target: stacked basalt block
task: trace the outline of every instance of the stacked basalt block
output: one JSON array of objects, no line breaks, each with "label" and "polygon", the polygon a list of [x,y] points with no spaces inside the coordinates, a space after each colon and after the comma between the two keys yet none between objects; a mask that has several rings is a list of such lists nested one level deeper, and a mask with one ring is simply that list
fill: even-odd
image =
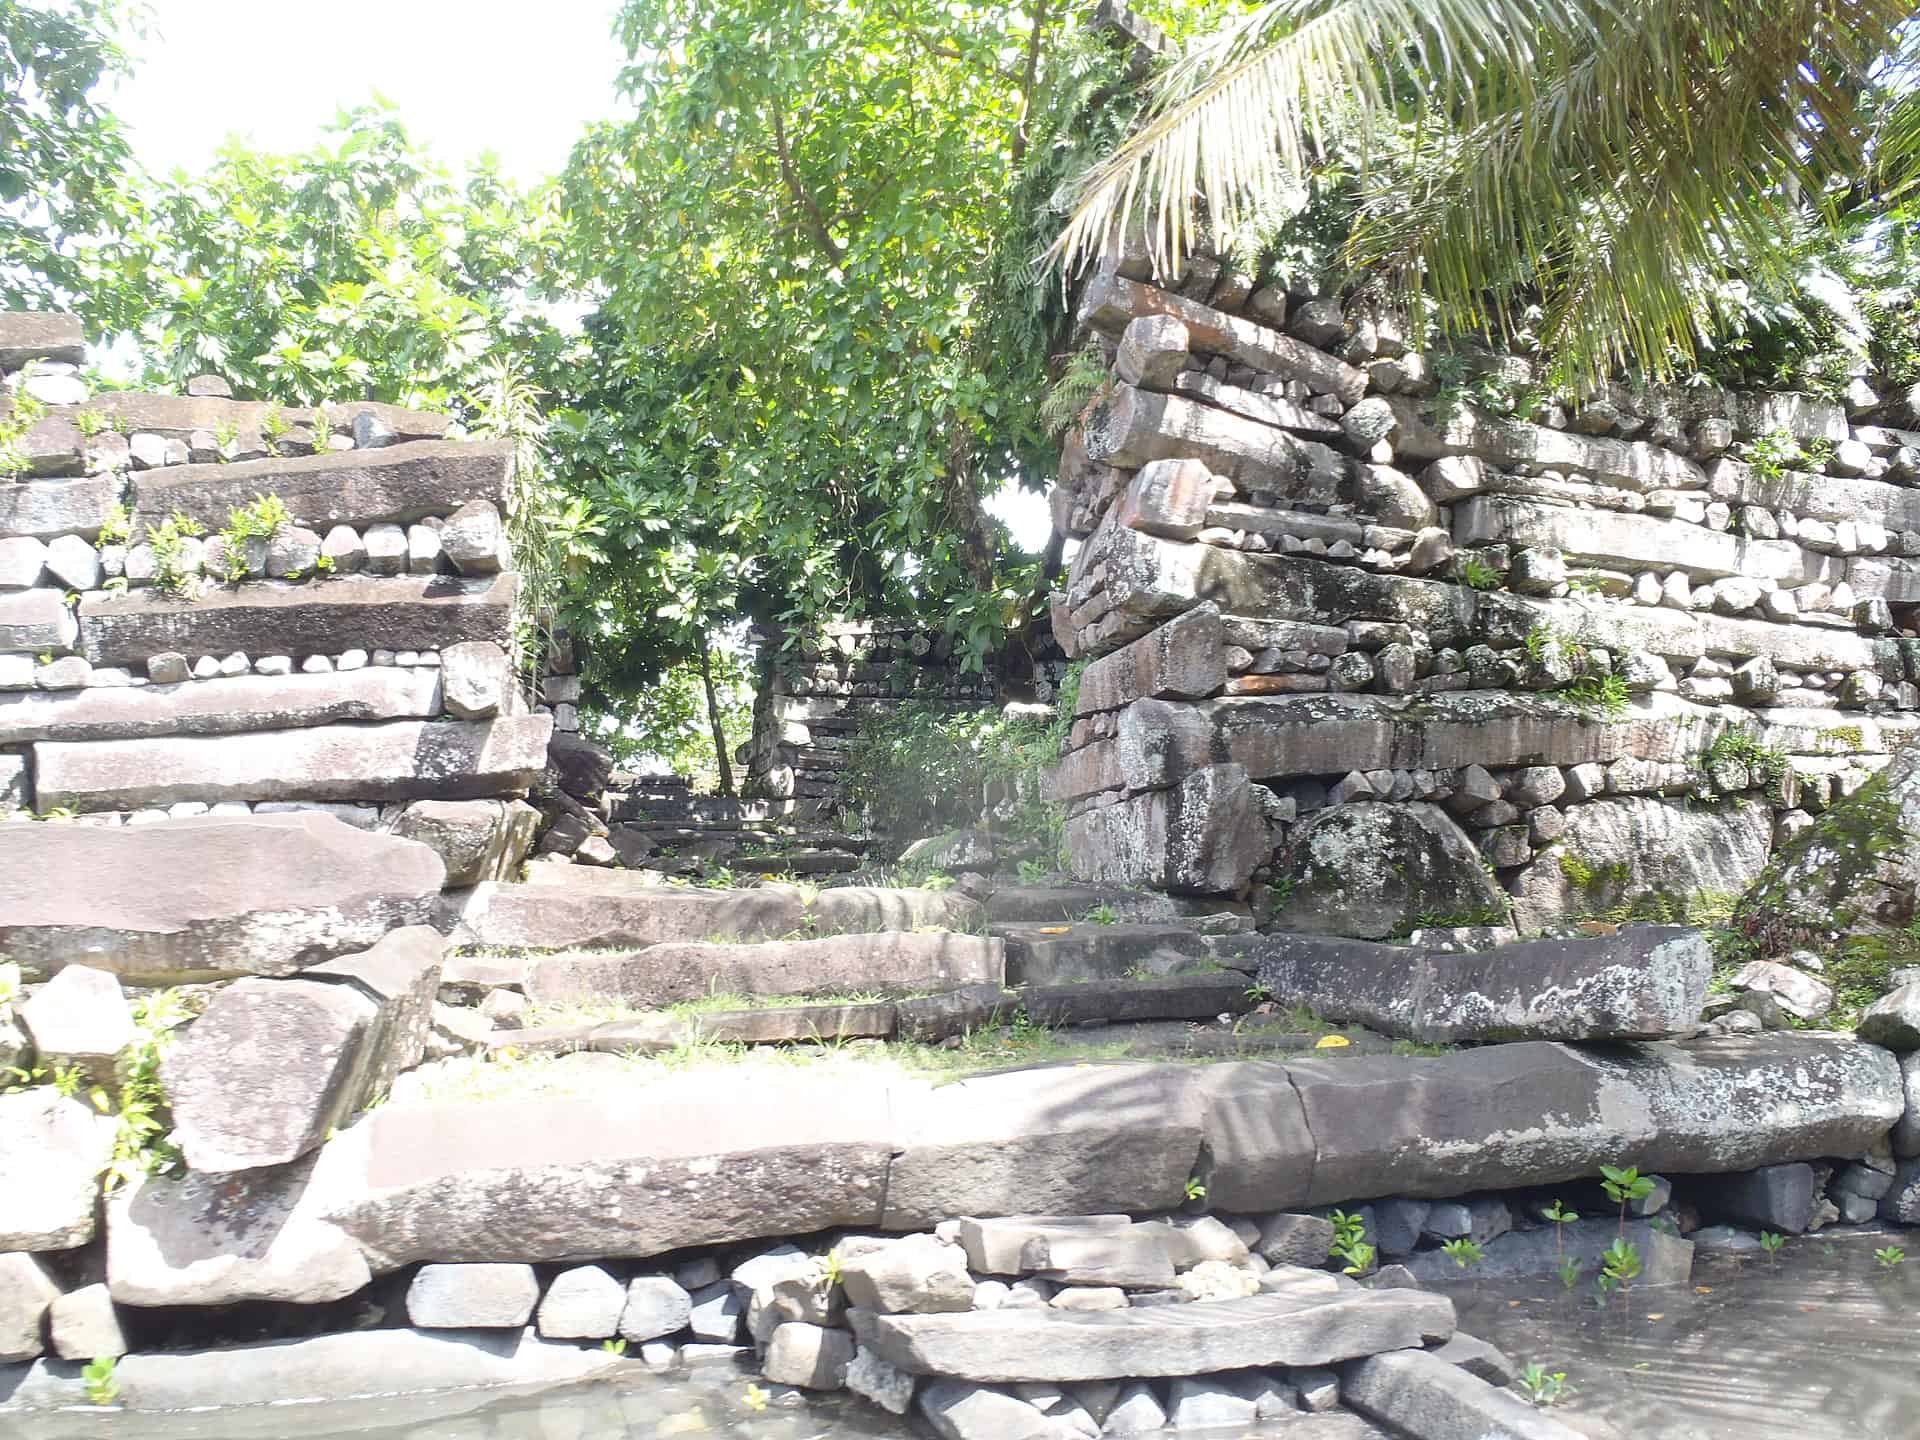
[{"label": "stacked basalt block", "polygon": [[[310,409],[233,398],[225,381],[202,376],[181,396],[89,391],[78,322],[56,314],[0,314],[0,427],[15,417],[0,476],[0,810],[23,819],[53,814],[108,826],[200,814],[322,808],[353,824],[432,840],[449,861],[449,884],[472,884],[513,870],[531,840],[533,812],[518,800],[544,768],[553,716],[532,713],[513,672],[517,585],[503,523],[512,463],[509,444],[447,439],[447,418],[366,402]],[[228,544],[219,537],[233,510],[276,496],[290,517],[273,534]]]},{"label": "stacked basalt block", "polygon": [[[1246,275],[1205,254],[1168,279],[1132,240],[1115,243],[1083,289],[1077,315],[1111,375],[1065,444],[1053,514],[1079,546],[1053,608],[1054,632],[1070,655],[1089,661],[1056,794],[1069,806],[1068,839],[1079,876],[1191,893],[1266,895],[1281,925],[1386,936],[1419,912],[1463,923],[1512,908],[1523,929],[1581,913],[1677,913],[1750,884],[1774,845],[1861,784],[1920,724],[1920,433],[1872,420],[1905,419],[1858,380],[1843,402],[1796,394],[1607,387],[1581,400],[1554,397],[1537,362],[1491,353],[1422,354],[1387,305]],[[1381,900],[1367,921],[1342,919],[1357,898]]]}]

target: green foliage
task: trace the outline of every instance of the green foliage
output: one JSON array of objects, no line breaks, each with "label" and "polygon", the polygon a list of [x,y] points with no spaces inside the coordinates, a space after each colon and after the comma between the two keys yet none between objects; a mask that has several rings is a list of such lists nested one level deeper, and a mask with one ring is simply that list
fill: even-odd
[{"label": "green foliage", "polygon": [[1570,1292],[1577,1286],[1581,1273],[1579,1263],[1572,1258],[1563,1256],[1558,1264],[1556,1272],[1565,1290]]},{"label": "green foliage", "polygon": [[1602,1276],[1610,1283],[1610,1287],[1625,1288],[1642,1273],[1643,1261],[1637,1246],[1621,1237],[1617,1237],[1602,1254]]},{"label": "green foliage", "polygon": [[1330,1257],[1343,1263],[1342,1273],[1358,1278],[1371,1271],[1377,1257],[1376,1248],[1365,1240],[1366,1225],[1364,1217],[1335,1209],[1328,1218],[1334,1227],[1334,1237],[1329,1250]]},{"label": "green foliage", "polygon": [[857,731],[842,778],[842,793],[876,831],[904,836],[930,835],[972,823],[979,818],[987,785],[994,781],[1009,781],[1021,796],[1017,813],[1004,827],[1013,836],[1042,839],[1055,835],[1062,819],[1057,808],[1042,797],[1042,777],[1058,756],[1056,730],[1030,719],[1008,717],[997,709],[955,710],[935,705],[906,703],[868,721]]},{"label": "green foliage", "polygon": [[96,409],[86,408],[76,412],[71,416],[72,422],[83,438],[90,440],[110,429],[110,422],[105,414]]},{"label": "green foliage", "polygon": [[1207,1188],[1198,1176],[1189,1176],[1185,1183],[1185,1196],[1190,1203],[1204,1200],[1207,1194]]},{"label": "green foliage", "polygon": [[1456,557],[1455,572],[1460,581],[1475,590],[1491,590],[1501,588],[1505,583],[1506,578],[1504,572],[1488,563],[1478,555],[1464,552]]},{"label": "green foliage", "polygon": [[1538,1408],[1547,1408],[1557,1403],[1564,1397],[1567,1376],[1565,1372],[1549,1372],[1537,1362],[1528,1365],[1519,1375],[1516,1382],[1532,1404]]},{"label": "green foliage", "polygon": [[81,1370],[81,1376],[89,1402],[97,1406],[110,1406],[119,1399],[120,1389],[116,1374],[116,1358],[112,1356],[100,1356],[89,1361]]},{"label": "green foliage", "polygon": [[620,1357],[626,1353],[628,1343],[626,1339],[619,1337],[605,1339],[600,1347],[603,1352]]},{"label": "green foliage", "polygon": [[57,308],[85,277],[83,237],[118,228],[131,153],[124,130],[95,93],[129,68],[124,44],[141,11],[124,0],[0,0],[0,309]]},{"label": "green foliage", "polygon": [[1900,1246],[1891,1245],[1874,1250],[1875,1258],[1883,1270],[1892,1270],[1904,1263],[1907,1257],[1905,1252]]},{"label": "green foliage", "polygon": [[1778,1253],[1784,1246],[1787,1238],[1781,1233],[1763,1229],[1758,1237],[1761,1248],[1769,1257],[1777,1262]]},{"label": "green foliage", "polygon": [[1484,1250],[1478,1243],[1468,1238],[1457,1238],[1443,1243],[1441,1249],[1460,1269],[1465,1270],[1484,1261]]},{"label": "green foliage", "polygon": [[238,583],[246,578],[249,570],[246,552],[248,541],[254,539],[270,541],[283,528],[292,524],[292,517],[282,500],[275,494],[256,493],[254,500],[244,505],[230,508],[227,523],[218,536],[224,546],[224,578],[231,583]]},{"label": "green foliage", "polygon": [[1746,461],[1757,478],[1766,481],[1777,481],[1783,477],[1789,467],[1800,463],[1803,457],[1800,445],[1789,431],[1777,429],[1764,434],[1746,446]]},{"label": "green foliage", "polygon": [[1083,418],[1090,408],[1112,388],[1112,378],[1104,354],[1097,346],[1090,345],[1069,355],[1060,374],[1050,387],[1039,408],[1038,418],[1049,433],[1058,435]]},{"label": "green foliage", "polygon": [[24,444],[25,436],[45,414],[45,406],[32,396],[22,392],[8,396],[8,407],[4,414],[0,414],[0,481],[19,480],[27,474],[30,462]]},{"label": "green foliage", "polygon": [[[172,1140],[160,1067],[174,1040],[173,1030],[189,1016],[179,991],[171,989],[143,994],[132,1006],[137,1037],[122,1058],[114,1151],[104,1181],[107,1190],[147,1174],[173,1173],[183,1166],[183,1158]],[[95,1106],[104,1110],[111,1109],[98,1094]]]},{"label": "green foliage", "polygon": [[1582,676],[1554,689],[1551,694],[1596,717],[1611,722],[1624,718],[1631,705],[1631,693],[1624,678],[1618,675],[1609,674],[1604,676]]},{"label": "green foliage", "polygon": [[[588,722],[623,767],[658,765],[689,777],[696,791],[712,793],[718,789],[719,775],[701,669],[695,660],[682,660],[665,667],[656,682],[629,697],[600,696],[586,706]],[[716,637],[709,654],[723,732],[737,743],[752,731],[752,676],[747,655]]]},{"label": "green foliage", "polygon": [[109,504],[100,528],[97,542],[100,546],[125,545],[130,542],[132,526],[131,516],[123,503],[116,500]]},{"label": "green foliage", "polygon": [[1103,926],[1118,924],[1120,919],[1119,915],[1112,905],[1104,903],[1088,910],[1082,918],[1084,922]]},{"label": "green foliage", "polygon": [[165,522],[147,528],[145,540],[152,547],[154,562],[153,586],[160,592],[177,599],[191,600],[199,597],[199,570],[189,562],[189,549],[186,542],[204,535],[204,527],[177,510]]}]

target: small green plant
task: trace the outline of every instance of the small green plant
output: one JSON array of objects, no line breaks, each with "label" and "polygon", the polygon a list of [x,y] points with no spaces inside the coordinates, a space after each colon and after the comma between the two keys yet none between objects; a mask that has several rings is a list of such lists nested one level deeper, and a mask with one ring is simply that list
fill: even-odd
[{"label": "small green plant", "polygon": [[1624,1304],[1632,1281],[1638,1278],[1643,1268],[1642,1258],[1637,1246],[1623,1237],[1617,1237],[1601,1255],[1600,1287],[1603,1294],[1609,1294],[1616,1290],[1620,1293]]},{"label": "small green plant", "polygon": [[1017,863],[1017,873],[1022,884],[1040,884],[1051,878],[1052,870],[1044,861],[1022,860]]},{"label": "small green plant", "polygon": [[1538,1408],[1550,1407],[1562,1399],[1565,1392],[1566,1372],[1547,1372],[1541,1364],[1534,1363],[1528,1365],[1519,1376],[1516,1383],[1526,1394],[1530,1402]]},{"label": "small green plant", "polygon": [[1577,1286],[1581,1273],[1579,1263],[1571,1257],[1563,1257],[1560,1262],[1556,1272],[1565,1290],[1570,1292]]},{"label": "small green plant", "polygon": [[627,1348],[627,1341],[623,1338],[610,1338],[604,1341],[600,1347],[603,1352],[617,1356],[625,1355]]},{"label": "small green plant", "polygon": [[1106,926],[1118,924],[1121,918],[1112,905],[1103,903],[1088,910],[1082,918],[1085,923]]},{"label": "small green plant", "polygon": [[1504,573],[1478,556],[1470,554],[1462,554],[1456,558],[1456,574],[1458,579],[1472,589],[1483,591],[1498,589],[1506,582]]},{"label": "small green plant", "polygon": [[827,1252],[819,1261],[822,1282],[829,1291],[842,1283],[841,1263],[837,1247]]},{"label": "small green plant", "polygon": [[1061,372],[1040,403],[1039,418],[1050,434],[1060,434],[1081,418],[1111,389],[1112,381],[1105,359],[1098,347],[1091,345],[1065,356]]},{"label": "small green plant", "polygon": [[89,1402],[97,1406],[113,1405],[119,1397],[120,1389],[115,1373],[117,1361],[113,1356],[100,1356],[89,1361],[83,1368],[81,1374]]},{"label": "small green plant", "polygon": [[1272,987],[1263,982],[1255,981],[1246,988],[1244,992],[1245,997],[1251,1004],[1260,1005],[1271,1001],[1276,997]]},{"label": "small green plant", "polygon": [[1483,1248],[1476,1242],[1469,1238],[1459,1238],[1444,1242],[1440,1248],[1463,1271],[1481,1263],[1485,1257]]},{"label": "small green plant", "polygon": [[1903,1249],[1898,1246],[1888,1246],[1874,1251],[1875,1258],[1883,1270],[1892,1270],[1904,1263],[1907,1257]]},{"label": "small green plant", "polygon": [[1343,1262],[1343,1273],[1356,1278],[1364,1275],[1372,1269],[1377,1253],[1375,1247],[1365,1241],[1366,1226],[1364,1217],[1335,1209],[1329,1217],[1335,1232],[1329,1252],[1331,1258]]},{"label": "small green plant", "polygon": [[770,1393],[750,1380],[743,1394],[743,1402],[747,1408],[757,1413],[763,1412],[768,1408]]},{"label": "small green plant", "polygon": [[31,460],[24,443],[26,436],[46,413],[44,404],[24,392],[13,396],[7,414],[0,418],[0,479],[18,479],[31,468]]},{"label": "small green plant", "polygon": [[1755,476],[1765,480],[1779,481],[1790,465],[1801,458],[1802,448],[1790,433],[1783,429],[1776,429],[1761,436],[1747,446],[1746,460]]},{"label": "small green plant", "polygon": [[281,453],[281,443],[291,428],[286,420],[278,404],[272,404],[265,412],[260,423],[264,450],[268,456],[278,458]]},{"label": "small green plant", "polygon": [[1605,676],[1581,676],[1549,692],[1580,709],[1612,721],[1622,719],[1630,708],[1631,694],[1624,677],[1610,674]]},{"label": "small green plant", "polygon": [[147,528],[147,542],[153,551],[155,588],[175,599],[190,600],[198,597],[198,565],[190,563],[188,541],[204,535],[204,527],[177,510],[164,523]]},{"label": "small green plant", "polygon": [[1191,1202],[1205,1199],[1208,1189],[1198,1176],[1189,1176],[1185,1183],[1185,1191],[1186,1199]]},{"label": "small green plant", "polygon": [[1650,1177],[1642,1176],[1636,1167],[1618,1167],[1601,1165],[1602,1188],[1609,1198],[1619,1205],[1620,1213],[1620,1235],[1623,1241],[1627,1209],[1630,1203],[1644,1199],[1653,1194],[1654,1182]]},{"label": "small green plant", "polygon": [[1759,1236],[1760,1247],[1776,1265],[1779,1253],[1786,1243],[1786,1238],[1783,1234],[1764,1229]]},{"label": "small green plant", "polygon": [[129,544],[132,528],[131,516],[123,503],[115,501],[108,506],[96,540],[99,546],[124,545]]},{"label": "small green plant", "polygon": [[72,417],[72,422],[83,438],[90,440],[109,429],[109,421],[105,414],[97,409],[88,408],[76,412]]},{"label": "small green plant", "polygon": [[220,461],[224,462],[230,458],[238,439],[239,431],[237,424],[231,421],[226,421],[215,426],[212,432]]},{"label": "small green plant", "polygon": [[[114,1152],[104,1180],[107,1191],[142,1175],[176,1172],[183,1159],[170,1137],[171,1128],[161,1076],[162,1063],[174,1040],[174,1029],[189,1017],[185,1003],[177,989],[147,993],[132,1006],[136,1037],[123,1058]],[[98,1097],[96,1107],[108,1110]]]},{"label": "small green plant", "polygon": [[1564,1249],[1564,1226],[1578,1220],[1578,1213],[1565,1207],[1562,1201],[1557,1198],[1542,1213],[1544,1218],[1555,1225],[1556,1256],[1563,1264],[1565,1260]]}]

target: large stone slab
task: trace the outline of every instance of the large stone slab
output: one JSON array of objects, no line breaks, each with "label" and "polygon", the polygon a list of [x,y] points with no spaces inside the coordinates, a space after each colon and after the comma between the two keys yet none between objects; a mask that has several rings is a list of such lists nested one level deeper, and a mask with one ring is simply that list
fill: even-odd
[{"label": "large stone slab", "polygon": [[45,540],[76,533],[90,540],[96,538],[120,492],[118,476],[102,476],[83,479],[23,482],[0,486],[0,538],[29,536]]},{"label": "large stone slab", "polygon": [[0,370],[15,370],[34,360],[45,360],[77,365],[85,362],[84,335],[79,317],[56,312],[10,311],[0,315]]},{"label": "large stone slab", "polygon": [[1173,788],[1136,796],[1071,817],[1066,824],[1066,845],[1075,877],[1088,882],[1146,886],[1187,894],[1230,896],[1241,895],[1254,870],[1271,858],[1272,844],[1261,807],[1242,765],[1226,764],[1202,767],[1172,781]]},{"label": "large stone slab", "polygon": [[421,842],[440,855],[447,868],[447,887],[469,887],[485,881],[510,879],[517,873],[534,840],[540,812],[521,800],[423,800],[410,803],[393,825],[394,835]]},{"label": "large stone slab", "polygon": [[1008,981],[1014,985],[1071,987],[1086,981],[1116,982],[1141,973],[1164,975],[1209,953],[1207,939],[1192,928],[1171,923],[1083,922],[1049,926],[1031,922],[996,926],[1008,944]]},{"label": "large stone slab", "polygon": [[1224,653],[1224,631],[1216,606],[1206,603],[1168,622],[1149,635],[1089,665],[1082,674],[1075,714],[1086,715],[1118,708],[1142,697],[1201,698],[1218,690],[1228,679]]},{"label": "large stone slab", "polygon": [[1753,539],[1684,521],[1604,509],[1577,509],[1515,499],[1475,497],[1460,502],[1454,509],[1454,540],[1462,546],[1490,543],[1559,549],[1570,562],[1634,570],[1680,571],[1697,581],[1740,575],[1793,587],[1817,581],[1836,583],[1845,578],[1847,562],[1802,549],[1791,541]]},{"label": "large stone slab", "polygon": [[[1234,1061],[1205,1066],[1200,1073],[1206,1141],[1204,1182],[1210,1205],[1229,1214],[1284,1210],[1311,1203],[1318,1144],[1287,1066],[1267,1061]],[[1318,1263],[1328,1247],[1318,1239],[1325,1222],[1314,1225],[1312,1263]],[[1277,1250],[1269,1249],[1269,1259],[1282,1259]]]},{"label": "large stone slab", "polygon": [[178,511],[213,531],[225,525],[229,510],[250,503],[257,493],[273,493],[284,503],[294,523],[322,531],[342,522],[360,529],[376,523],[410,523],[435,515],[445,516],[474,500],[484,500],[504,510],[512,466],[511,441],[429,441],[381,448],[227,464],[172,466],[136,473],[132,488],[134,519],[141,524],[157,524]]},{"label": "large stone slab", "polygon": [[1339,1393],[1342,1403],[1419,1440],[1586,1440],[1583,1433],[1440,1357],[1414,1349],[1373,1356],[1342,1368]]},{"label": "large stone slab", "polygon": [[80,1099],[63,1097],[50,1085],[0,1096],[0,1252],[66,1250],[88,1243],[95,1234],[101,1179],[114,1151],[115,1122]]},{"label": "large stone slab", "polygon": [[1104,1064],[1016,1071],[941,1085],[900,1082],[890,1097],[896,1150],[889,1174],[883,1223],[887,1229],[921,1229],[958,1215],[991,1216],[1039,1212],[1063,1215],[1175,1208],[1182,1203],[1200,1151],[1203,1112],[1195,1072],[1178,1066]]},{"label": "large stone slab", "polygon": [[235,1174],[190,1174],[177,1178],[144,1175],[111,1196],[107,1210],[106,1279],[115,1302],[140,1307],[206,1306],[262,1300],[290,1304],[320,1304],[344,1298],[366,1287],[372,1275],[357,1245],[341,1229],[319,1215],[311,1184],[312,1160],[282,1168]]},{"label": "large stone slab", "polygon": [[[729,938],[757,940],[790,933],[801,927],[806,909],[798,893],[778,888],[732,891],[639,887],[624,891],[592,884],[479,884],[461,903],[450,937],[455,944],[543,950],[648,946]],[[533,871],[564,868],[532,866]]]},{"label": "large stone slab", "polygon": [[29,968],[51,972],[70,962],[88,964],[145,984],[257,974],[286,975],[340,953],[368,947],[397,926],[425,923],[444,874],[440,859],[424,846],[358,830],[321,813],[240,817],[200,817],[132,827],[0,825],[0,947]]},{"label": "large stone slab", "polygon": [[174,1115],[176,1140],[194,1172],[224,1172],[283,1165],[317,1147],[364,1099],[362,1059],[376,1010],[374,1002],[351,986],[309,980],[248,977],[222,988],[165,1059],[162,1074]]},{"label": "large stone slab", "polygon": [[1773,809],[1761,798],[1736,798],[1711,808],[1650,796],[1629,796],[1566,807],[1565,827],[1557,847],[1548,850],[1521,875],[1514,889],[1513,921],[1525,933],[1569,916],[1606,913],[1624,907],[1641,914],[1682,916],[1701,900],[1726,901],[1745,892],[1763,874],[1772,844]]},{"label": "large stone slab", "polygon": [[432,717],[440,711],[440,670],[429,667],[370,667],[354,671],[274,676],[244,675],[139,687],[91,686],[75,690],[0,692],[0,746],[45,740],[76,741],[120,740],[175,735],[211,735],[356,722]]},{"label": "large stone slab", "polygon": [[879,1224],[892,1144],[885,1090],[796,1073],[772,1088],[745,1074],[719,1084],[713,1074],[674,1073],[640,1085],[601,1085],[588,1095],[491,1103],[382,1106],[325,1146],[314,1176],[328,1215],[352,1235],[378,1273],[420,1260],[541,1262],[652,1254],[754,1237]]},{"label": "large stone slab", "polygon": [[[1905,1110],[1897,1062],[1886,1051],[1834,1035],[1776,1033],[1587,1050],[1540,1042],[1500,1045],[1433,1058],[1358,1057],[1293,1062],[1285,1066],[1316,1144],[1310,1189],[1304,1204],[1326,1204],[1394,1194],[1439,1198],[1474,1190],[1556,1183],[1597,1173],[1601,1164],[1634,1165],[1647,1173],[1714,1173],[1822,1156],[1864,1153]],[[1251,1170],[1263,1157],[1251,1147],[1233,1163]],[[1216,1146],[1214,1175],[1228,1168]]]},{"label": "large stone slab", "polygon": [[375,802],[486,797],[529,789],[543,772],[552,716],[532,714],[481,721],[401,721],[364,725],[331,725],[229,736],[183,736],[100,742],[43,742],[36,747],[36,794],[43,807],[65,806],[79,812],[164,807],[183,801]]},{"label": "large stone slab", "polygon": [[1436,459],[1447,455],[1474,454],[1503,465],[1538,465],[1593,476],[1632,491],[1705,488],[1706,474],[1698,465],[1675,452],[1650,443],[1620,441],[1491,416],[1470,405],[1459,406],[1444,425],[1434,426],[1415,403],[1402,397],[1390,397],[1397,424],[1392,441],[1401,460]]},{"label": "large stone slab", "polygon": [[[619,1371],[633,1363],[622,1357],[567,1342],[544,1342],[531,1331],[445,1331],[428,1334],[406,1329],[362,1331],[195,1352],[134,1354],[122,1358],[115,1370],[120,1407],[141,1414],[233,1407],[258,1407],[257,1414],[280,1415],[276,1408],[292,1403],[476,1390],[484,1387],[552,1385]],[[35,1366],[1,1410],[30,1411],[85,1407],[89,1399],[75,1366]],[[465,1403],[456,1394],[439,1403],[443,1409]],[[285,1434],[283,1418],[276,1429],[232,1433]],[[230,1415],[220,1423],[229,1428],[241,1423]]]},{"label": "large stone slab", "polygon": [[41,588],[0,595],[0,653],[26,655],[65,654],[74,647],[77,632],[73,617],[59,589]]},{"label": "large stone slab", "polygon": [[539,958],[528,967],[526,993],[539,1004],[608,1000],[636,1006],[665,1005],[718,993],[770,996],[871,991],[894,992],[1004,981],[1006,969],[1004,946],[999,939],[953,933],[886,932],[756,944],[664,944],[630,954],[559,956]]},{"label": "large stone slab", "polygon": [[378,1007],[367,1042],[363,1092],[369,1098],[386,1096],[399,1074],[421,1063],[432,1023],[432,1010],[439,987],[446,941],[430,926],[412,926],[389,933],[367,951],[327,961],[304,972],[307,978],[318,978],[357,989]]},{"label": "large stone slab", "polygon": [[1413,1290],[1385,1290],[1307,1297],[1264,1295],[1232,1300],[1103,1312],[1023,1308],[945,1315],[886,1315],[872,1318],[866,1342],[884,1360],[909,1373],[996,1382],[1059,1382],[1176,1376],[1281,1365],[1316,1366],[1447,1339],[1455,1329],[1452,1303],[1441,1296]]},{"label": "large stone slab", "polygon": [[[239,430],[259,429],[272,411],[290,427],[313,425],[317,412],[307,407],[282,406],[276,403],[205,396],[181,396],[107,390],[95,396],[88,406],[107,416],[121,433],[150,432],[170,438],[187,438],[195,431],[215,431],[229,424]],[[449,424],[447,415],[414,411],[382,402],[350,401],[324,407],[329,429],[335,433],[349,431],[355,419],[364,414],[373,417],[402,441],[437,440],[445,436]]]},{"label": "large stone slab", "polygon": [[1266,490],[1291,499],[1332,498],[1340,472],[1332,471],[1317,492],[1309,475],[1309,443],[1290,432],[1174,395],[1142,390],[1122,384],[1096,408],[1084,429],[1087,453],[1094,462],[1132,471],[1157,461],[1194,457],[1213,471],[1239,480],[1243,488]]},{"label": "large stone slab", "polygon": [[816,892],[807,908],[813,929],[822,934],[939,928],[955,930],[977,930],[985,914],[979,902],[955,889],[901,888],[838,886]]},{"label": "large stone slab", "polygon": [[1537,941],[1457,954],[1281,933],[1224,943],[1241,957],[1258,960],[1258,979],[1282,1006],[1301,1005],[1326,1019],[1357,1022],[1382,1033],[1436,1045],[1526,1039],[1605,1041],[1659,1039],[1690,1032],[1697,1025],[1714,964],[1710,948],[1700,932],[1666,927],[1629,927],[1611,935]]},{"label": "large stone slab", "polygon": [[349,576],[298,583],[271,581],[217,588],[196,599],[176,599],[151,588],[119,594],[93,591],[82,598],[79,625],[82,651],[96,665],[140,665],[160,653],[329,656],[353,649],[432,650],[471,640],[509,644],[518,577],[510,573],[481,579],[433,575]]}]

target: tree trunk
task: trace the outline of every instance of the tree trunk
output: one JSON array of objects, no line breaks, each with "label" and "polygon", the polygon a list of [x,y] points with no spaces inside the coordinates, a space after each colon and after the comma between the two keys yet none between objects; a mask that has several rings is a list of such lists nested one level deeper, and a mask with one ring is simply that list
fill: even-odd
[{"label": "tree trunk", "polygon": [[718,771],[720,795],[732,797],[736,794],[724,730],[713,679],[709,650],[703,642],[700,658],[701,673]]}]

